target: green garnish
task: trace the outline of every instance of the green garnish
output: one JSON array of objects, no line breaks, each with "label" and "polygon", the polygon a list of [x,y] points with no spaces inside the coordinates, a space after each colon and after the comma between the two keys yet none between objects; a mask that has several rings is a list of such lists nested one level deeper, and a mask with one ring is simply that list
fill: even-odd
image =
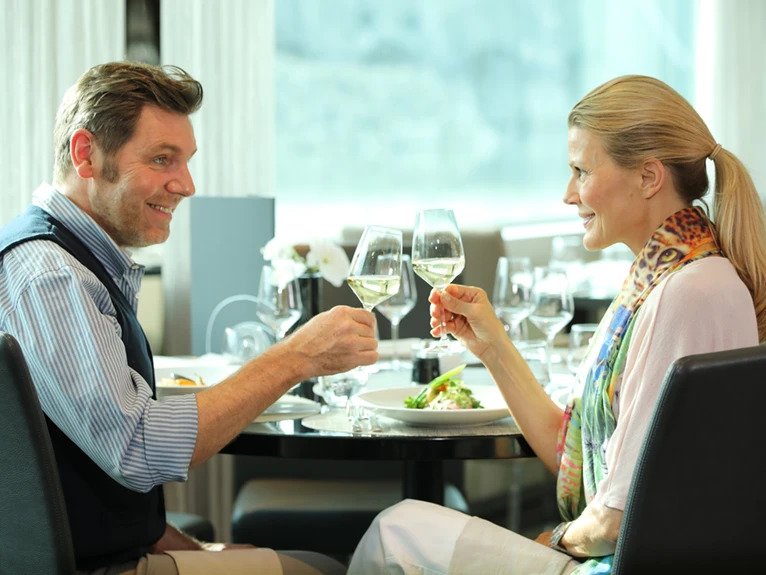
[{"label": "green garnish", "polygon": [[467,365],[463,364],[439,376],[425,386],[417,396],[409,396],[404,401],[405,407],[416,409],[462,409],[481,408],[482,406],[479,400],[474,397],[471,390],[463,384],[462,380],[458,376]]}]

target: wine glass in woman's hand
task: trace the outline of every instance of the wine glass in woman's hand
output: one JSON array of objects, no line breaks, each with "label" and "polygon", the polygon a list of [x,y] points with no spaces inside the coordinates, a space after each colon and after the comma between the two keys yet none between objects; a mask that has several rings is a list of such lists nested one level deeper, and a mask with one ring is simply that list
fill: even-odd
[{"label": "wine glass in woman's hand", "polygon": [[[412,243],[412,264],[414,272],[436,289],[442,291],[464,270],[465,260],[461,236],[452,209],[429,209],[418,212]],[[444,312],[442,312],[440,341],[429,349],[436,351],[444,351],[449,349]]]}]

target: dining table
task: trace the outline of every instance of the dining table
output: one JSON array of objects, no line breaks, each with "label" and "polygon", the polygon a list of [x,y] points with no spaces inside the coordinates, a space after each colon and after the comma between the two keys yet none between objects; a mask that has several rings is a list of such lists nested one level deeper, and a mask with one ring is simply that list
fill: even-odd
[{"label": "dining table", "polygon": [[[402,496],[442,504],[444,496],[444,464],[453,460],[483,460],[536,457],[507,410],[491,421],[466,423],[445,413],[443,421],[412,424],[386,415],[388,411],[362,410],[361,419],[351,419],[346,408],[329,406],[316,401],[321,390],[316,382],[305,383],[289,396],[285,396],[287,404],[296,406],[292,414],[288,408],[264,416],[247,427],[221,451],[229,454],[315,460],[378,461],[393,460],[402,462]],[[411,372],[406,363],[399,369],[383,369],[370,373],[366,384],[357,398],[364,397],[365,392],[411,388],[413,396],[420,391],[419,386],[411,382]],[[486,369],[482,366],[468,366],[462,373],[463,382],[477,393],[497,391]],[[308,404],[317,406],[313,411]]]}]

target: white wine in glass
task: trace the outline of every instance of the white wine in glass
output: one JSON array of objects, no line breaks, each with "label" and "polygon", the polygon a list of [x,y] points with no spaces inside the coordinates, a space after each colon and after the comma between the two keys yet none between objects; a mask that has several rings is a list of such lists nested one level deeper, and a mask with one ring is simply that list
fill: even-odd
[{"label": "white wine in glass", "polygon": [[366,310],[371,311],[375,306],[396,294],[400,288],[400,278],[383,275],[360,275],[358,276],[349,276],[347,282],[356,295]]},{"label": "white wine in glass", "polygon": [[[414,272],[436,289],[442,291],[464,270],[465,260],[461,236],[452,209],[429,209],[418,212],[412,243],[412,264]],[[448,348],[444,314],[441,316],[441,335],[438,343],[429,349],[442,352]]]},{"label": "white wine in glass", "polygon": [[402,249],[402,235],[401,231],[390,228],[375,226],[368,226],[364,231],[351,260],[347,282],[354,292],[366,310],[370,311],[377,305],[389,298],[398,292],[400,284]]},{"label": "white wine in glass", "polygon": [[[347,282],[366,310],[371,311],[374,307],[392,296],[399,290],[401,270],[402,250],[402,235],[401,231],[389,228],[374,226],[367,226],[364,231],[351,260]],[[367,372],[361,368],[355,368],[352,372]]]}]

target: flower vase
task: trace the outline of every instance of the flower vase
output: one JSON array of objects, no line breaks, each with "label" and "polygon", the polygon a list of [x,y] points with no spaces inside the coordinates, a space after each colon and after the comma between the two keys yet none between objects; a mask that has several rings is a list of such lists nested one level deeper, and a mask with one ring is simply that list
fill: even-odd
[{"label": "flower vase", "polygon": [[297,279],[299,286],[302,304],[302,314],[289,333],[294,331],[307,322],[321,311],[320,307],[322,292],[321,288],[323,279],[321,275],[317,273],[309,273],[299,276]]},{"label": "flower vase", "polygon": [[[320,312],[321,290],[323,279],[321,275],[317,273],[309,273],[299,276],[297,279],[300,291],[302,306],[302,312],[300,317],[288,333],[291,333],[299,328]],[[316,377],[303,381],[288,393],[316,401],[319,399],[313,392],[313,388],[317,381]]]}]

